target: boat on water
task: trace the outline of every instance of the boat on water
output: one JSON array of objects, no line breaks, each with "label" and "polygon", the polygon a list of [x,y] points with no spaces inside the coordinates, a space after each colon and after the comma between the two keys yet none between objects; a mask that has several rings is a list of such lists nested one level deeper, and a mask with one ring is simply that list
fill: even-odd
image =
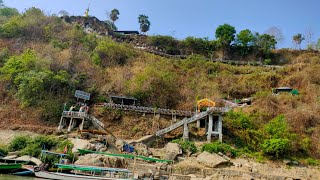
[{"label": "boat on water", "polygon": [[21,168],[22,168],[22,164],[18,163],[0,163],[0,173],[12,173],[16,171]]},{"label": "boat on water", "polygon": [[33,167],[41,165],[41,162],[34,162],[33,159],[28,156],[24,156],[17,158],[12,158],[9,156],[0,159],[0,173],[5,174],[10,174],[22,176],[29,176],[33,175]]},{"label": "boat on water", "polygon": [[130,171],[126,169],[114,168],[110,168],[91,166],[78,165],[70,164],[71,165],[65,164],[56,164],[57,168],[58,166],[58,171],[60,170],[67,169],[71,169],[73,170],[69,173],[53,172],[44,171],[39,168],[35,168],[34,172],[36,177],[41,178],[60,180],[80,180],[78,179],[85,180],[117,180],[125,180],[132,179],[134,178],[129,178],[133,176],[133,175]]},{"label": "boat on water", "polygon": [[114,154],[102,152],[96,151],[87,150],[83,149],[78,149],[78,151],[81,155],[88,154],[100,154],[110,156],[121,157],[130,159],[134,159],[134,158],[146,161],[153,162],[168,163],[172,162],[171,160],[167,160],[163,159],[153,158],[142,156],[136,156],[132,154]]}]

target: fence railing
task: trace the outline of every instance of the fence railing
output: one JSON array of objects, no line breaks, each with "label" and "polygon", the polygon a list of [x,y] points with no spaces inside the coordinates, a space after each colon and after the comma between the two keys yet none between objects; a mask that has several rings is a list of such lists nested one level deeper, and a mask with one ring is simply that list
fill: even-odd
[{"label": "fence railing", "polygon": [[173,115],[186,117],[190,117],[194,115],[194,112],[190,111],[178,110],[174,110],[159,108],[154,108],[141,106],[127,105],[118,104],[110,103],[100,103],[94,105],[100,107],[105,107],[113,109],[117,109],[127,111],[134,111],[144,113],[153,113],[167,115]]}]

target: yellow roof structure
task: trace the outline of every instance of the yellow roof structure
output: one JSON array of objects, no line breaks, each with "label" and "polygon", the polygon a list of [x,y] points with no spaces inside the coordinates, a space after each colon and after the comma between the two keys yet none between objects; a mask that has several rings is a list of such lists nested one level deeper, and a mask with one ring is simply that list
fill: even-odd
[{"label": "yellow roof structure", "polygon": [[204,99],[200,99],[202,100],[197,101],[197,107],[199,113],[201,108],[202,107],[213,107],[217,104],[215,102],[210,100],[211,99],[206,98]]}]

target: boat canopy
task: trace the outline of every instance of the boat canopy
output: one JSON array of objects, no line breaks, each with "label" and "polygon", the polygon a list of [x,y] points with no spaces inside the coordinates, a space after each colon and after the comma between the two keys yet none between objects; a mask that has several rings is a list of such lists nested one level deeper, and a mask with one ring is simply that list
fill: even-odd
[{"label": "boat canopy", "polygon": [[63,157],[64,156],[68,156],[68,154],[65,154],[53,152],[45,150],[42,150],[42,154],[50,154],[57,155]]}]

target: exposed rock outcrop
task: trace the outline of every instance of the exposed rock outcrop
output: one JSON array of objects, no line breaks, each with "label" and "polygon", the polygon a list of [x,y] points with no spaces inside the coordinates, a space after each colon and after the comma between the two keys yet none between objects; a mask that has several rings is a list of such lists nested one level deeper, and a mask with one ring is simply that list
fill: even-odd
[{"label": "exposed rock outcrop", "polygon": [[116,157],[103,155],[97,154],[87,154],[83,156],[80,156],[78,160],[74,163],[78,165],[99,166],[102,167],[123,168],[126,168],[128,165],[127,161],[124,158],[120,157]]},{"label": "exposed rock outcrop", "polygon": [[222,157],[217,154],[213,153],[212,154],[208,152],[204,152],[199,155],[198,154],[197,160],[198,162],[203,164],[207,166],[208,167],[209,167],[213,168],[218,166],[221,165],[228,163],[229,161]]}]

